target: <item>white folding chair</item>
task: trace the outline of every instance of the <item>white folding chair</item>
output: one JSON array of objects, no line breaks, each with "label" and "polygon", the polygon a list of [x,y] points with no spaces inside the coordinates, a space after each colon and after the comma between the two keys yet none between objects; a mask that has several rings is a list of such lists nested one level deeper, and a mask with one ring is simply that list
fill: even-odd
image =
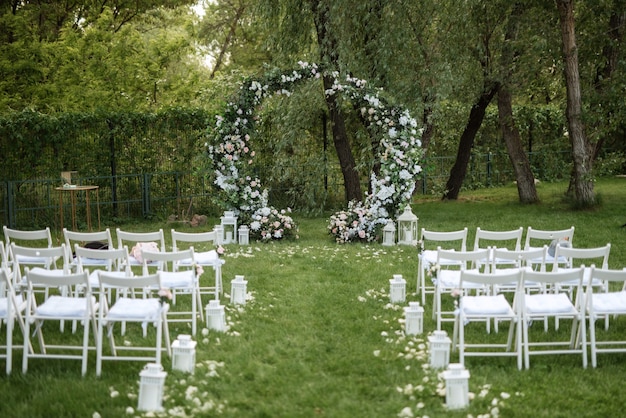
[{"label": "white folding chair", "polygon": [[[98,332],[97,345],[96,376],[101,375],[103,361],[145,361],[161,363],[162,351],[166,351],[169,357],[171,353],[169,330],[167,321],[168,303],[160,301],[156,296],[162,285],[160,273],[130,278],[124,277],[98,270],[99,287]],[[147,326],[153,324],[156,330],[155,342],[152,347],[143,342],[138,345],[117,345],[113,330],[115,323],[127,324],[132,322],[141,324],[144,338],[148,337]],[[120,297],[111,304],[105,289],[116,289],[119,294],[130,294],[140,293],[145,297]],[[104,354],[103,343],[105,339],[104,331],[106,327],[111,355]]]},{"label": "white folding chair", "polygon": [[[31,271],[38,272],[42,270],[46,270],[51,274],[62,275],[70,273],[69,264],[67,257],[67,252],[64,244],[54,247],[39,248],[19,246],[12,242],[10,249],[10,254],[15,261],[13,275],[14,286],[17,286],[24,281],[23,277],[23,273],[27,267],[32,265],[30,261],[36,259],[41,260],[41,263],[35,264],[35,267],[30,268]],[[59,259],[61,266],[56,265]]]},{"label": "white folding chair", "polygon": [[[465,356],[481,356],[485,357],[502,356],[512,356],[517,358],[518,369],[522,369],[522,363],[521,314],[519,303],[519,294],[522,290],[522,270],[518,268],[497,274],[465,270],[460,272],[460,283],[459,288],[473,288],[482,287],[486,289],[496,287],[500,285],[515,283],[516,287],[512,304],[508,301],[502,293],[494,294],[469,295],[461,294],[459,302],[459,311],[456,317],[453,338],[453,347],[456,346],[457,335],[461,364],[465,364]],[[510,322],[508,337],[506,343],[502,342],[500,338],[493,336],[482,336],[480,342],[467,343],[466,338],[465,327],[473,321],[488,322],[492,320],[496,322],[506,321]]]},{"label": "white folding chair", "polygon": [[[433,316],[437,321],[437,330],[441,330],[441,322],[453,322],[455,319],[455,313],[456,306],[453,310],[445,311],[442,302],[442,294],[447,293],[456,292],[460,293],[469,291],[484,292],[488,293],[489,289],[484,288],[484,286],[477,286],[470,282],[466,283],[464,288],[459,288],[461,272],[465,270],[488,270],[488,261],[490,254],[490,249],[486,249],[475,251],[462,251],[444,250],[439,248],[437,252],[437,260],[435,266],[439,266],[436,276],[433,280],[435,285],[435,294],[433,304]],[[447,264],[447,268],[441,267],[444,260]]]},{"label": "white folding chair", "polygon": [[98,250],[81,247],[75,243],[74,254],[75,252],[77,271],[80,272],[85,271],[88,267],[92,267],[89,279],[93,290],[99,288],[98,272],[102,270],[120,277],[132,277],[133,273],[130,267],[128,251],[126,246],[119,248],[113,248],[105,250]]},{"label": "white folding chair", "polygon": [[[187,244],[186,247],[193,246],[194,250],[195,263],[200,266],[213,268],[215,275],[215,282],[214,286],[203,286],[200,283],[200,294],[214,294],[214,299],[219,299],[219,295],[223,293],[222,278],[222,265],[226,262],[218,256],[218,252],[214,248],[218,241],[216,231],[192,233],[188,233],[172,230],[171,231],[173,251],[177,251],[183,249],[180,244]],[[184,266],[192,264],[192,259],[180,261],[180,265]],[[199,277],[200,282],[202,277]]]},{"label": "white folding chair", "polygon": [[[84,232],[70,231],[64,228],[63,233],[66,249],[68,252],[68,258],[70,261],[70,266],[73,270],[76,266],[75,254],[71,254],[76,245],[83,247],[87,245],[95,243],[102,244],[101,250],[108,249],[115,249],[109,228],[102,231],[90,232]],[[83,266],[102,266],[102,261],[98,259],[83,259]],[[96,249],[92,247],[86,247],[86,248]]]},{"label": "white folding chair", "polygon": [[23,255],[16,259],[16,255],[9,252],[10,247],[14,243],[21,247],[44,248],[49,248],[53,246],[53,242],[49,228],[31,231],[11,229],[5,226],[3,226],[10,267],[13,267],[13,263],[20,262],[22,267],[29,266],[42,266],[45,268],[50,268],[51,264],[55,263],[57,259],[51,259],[34,255],[30,256]]},{"label": "white folding chair", "polygon": [[[523,228],[504,231],[497,231],[485,230],[478,227],[476,231],[474,246],[474,250],[489,248],[498,248],[502,250],[507,249],[514,251],[520,251],[523,232]],[[511,260],[507,259],[492,259],[492,264],[499,264],[512,265]]]},{"label": "white folding chair", "polygon": [[[129,250],[129,261],[131,266],[143,266],[143,259],[137,259],[133,254],[132,249],[139,243],[155,243],[160,251],[165,251],[165,240],[163,230],[159,229],[158,231],[146,232],[134,232],[124,231],[119,228],[116,229],[116,234],[118,242],[118,248],[122,248],[126,245]],[[148,263],[152,266],[155,266],[155,263]]]},{"label": "white folding chair", "polygon": [[[512,269],[516,270],[520,268],[527,270],[533,270],[533,267],[542,273],[546,270],[545,266],[546,264],[545,260],[547,255],[547,246],[535,249],[515,251],[498,248],[493,248],[491,271],[495,274],[508,274]],[[523,289],[527,292],[544,292],[545,290],[540,284],[525,280]],[[514,291],[517,287],[516,283],[507,284],[505,283],[500,283],[493,288],[496,293],[510,291]]]},{"label": "white folding chair", "polygon": [[610,316],[622,316],[626,315],[626,269],[620,270],[597,269],[592,265],[591,270],[592,277],[596,278],[607,284],[608,287],[612,283],[619,283],[620,290],[615,289],[605,292],[595,292],[593,286],[587,286],[586,297],[586,311],[588,316],[589,326],[589,335],[591,351],[591,359],[592,367],[597,367],[597,354],[620,353],[626,353],[626,336],[621,332],[609,333],[605,331],[606,336],[598,342],[595,324],[596,320]]},{"label": "white folding chair", "polygon": [[[552,289],[549,293],[531,294],[521,293],[524,355],[526,368],[530,368],[530,355],[582,354],[583,368],[587,368],[587,348],[584,306],[580,305],[580,297],[572,301],[566,291],[562,290],[559,284],[577,281],[576,291],[581,292],[584,272],[584,267],[567,271],[549,272],[523,271],[523,279],[542,284],[547,289]],[[535,332],[531,335],[528,327],[536,320],[545,320],[552,317],[556,320],[571,319],[571,336],[566,342],[559,338],[559,330]],[[541,340],[540,335],[546,337]]]},{"label": "white folding chair", "polygon": [[[553,271],[562,271],[582,265],[599,265],[601,269],[608,269],[608,259],[610,254],[611,244],[609,243],[602,247],[588,248],[557,247],[555,251],[555,260],[565,259],[567,267],[562,267],[558,265],[557,261],[554,260]],[[586,287],[590,285],[594,287],[598,287],[607,291],[602,281],[592,276],[591,267],[585,269],[585,274],[583,280],[583,286]],[[567,286],[567,284],[562,284],[562,286]]]},{"label": "white folding chair", "polygon": [[[167,317],[169,322],[182,322],[191,323],[192,335],[196,335],[197,327],[197,319],[199,314],[201,321],[204,321],[199,285],[194,261],[194,250],[192,246],[189,249],[175,252],[154,252],[144,251],[144,258],[143,275],[149,275],[149,264],[156,263],[161,279],[161,284],[163,287],[171,290],[173,295],[172,306]],[[186,310],[178,305],[178,297],[182,294],[190,294],[191,298],[191,310]],[[193,263],[184,266],[180,264],[182,261],[191,259]]]},{"label": "white folding chair", "polygon": [[[573,226],[567,229],[557,230],[542,230],[534,229],[529,226],[527,230],[524,248],[526,250],[534,249],[542,247],[546,245],[550,246],[553,241],[565,240],[569,242],[570,246],[573,245],[573,238],[575,227]],[[555,254],[550,254],[550,250],[546,257],[546,263],[551,264],[557,261],[557,264],[565,266],[567,263],[567,259],[555,259]]]},{"label": "white folding chair", "polygon": [[[27,281],[26,294],[27,304],[25,314],[25,323],[22,371],[26,374],[30,358],[45,358],[81,360],[82,365],[81,370],[82,375],[86,375],[88,360],[90,324],[93,328],[94,339],[96,335],[95,313],[97,308],[97,304],[91,292],[88,279],[88,272],[57,275],[42,269],[37,271],[27,270],[25,275]],[[68,340],[73,340],[72,336],[58,337],[64,339],[66,343],[46,344],[44,337],[43,327],[45,321],[67,321],[65,320],[75,321],[83,324],[83,332],[82,345],[73,344]],[[49,289],[47,297],[39,304],[34,292],[36,288],[44,288]],[[30,350],[31,342],[31,323],[35,326],[34,334],[38,336],[38,350]],[[60,288],[67,289],[59,294],[53,291]],[[72,354],[77,351],[81,353]]]},{"label": "white folding chair", "polygon": [[[26,307],[26,301],[22,296],[21,292],[17,293],[14,290],[11,279],[9,277],[5,268],[0,268],[0,283],[5,290],[0,297],[0,320],[6,324],[6,339],[4,344],[0,345],[0,349],[4,350],[4,354],[0,354],[0,358],[6,359],[6,374],[9,375],[12,370],[13,333],[15,322],[17,322],[22,332],[25,333],[23,314]],[[32,353],[32,345],[28,347]]]},{"label": "white folding chair", "polygon": [[[422,227],[420,238],[421,251],[418,256],[417,290],[421,291],[422,305],[426,304],[426,293],[435,294],[435,284],[426,284],[426,273],[431,267],[437,263],[437,248],[440,247],[447,249],[455,249],[461,251],[466,251],[467,231],[467,227],[461,230],[444,232],[438,231],[429,231]],[[453,265],[460,265],[455,261],[441,259],[440,266]],[[430,249],[431,245],[434,249]]]}]

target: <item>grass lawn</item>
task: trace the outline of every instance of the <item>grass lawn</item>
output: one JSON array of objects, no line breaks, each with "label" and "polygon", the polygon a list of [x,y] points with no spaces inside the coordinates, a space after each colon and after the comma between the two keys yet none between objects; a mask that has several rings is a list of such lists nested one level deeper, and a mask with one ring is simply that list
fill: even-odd
[{"label": "grass lawn", "polygon": [[[163,360],[167,374],[164,412],[157,416],[289,417],[393,417],[400,416],[459,417],[487,415],[506,417],[615,417],[624,415],[622,396],[626,354],[600,355],[597,369],[583,369],[580,355],[531,357],[531,369],[518,371],[513,358],[469,358],[466,365],[471,374],[469,385],[474,396],[467,410],[452,412],[446,410],[437,373],[422,366],[428,362],[426,336],[435,326],[430,314],[432,296],[427,299],[424,336],[406,338],[403,333],[403,305],[389,305],[389,278],[400,273],[407,279],[409,300],[418,300],[416,285],[417,260],[415,248],[357,244],[336,245],[326,232],[326,218],[293,217],[300,225],[300,240],[227,247],[224,282],[228,294],[235,273],[246,277],[250,299],[244,307],[231,306],[223,296],[230,330],[225,333],[203,330],[204,322],[199,325],[196,372],[192,376],[170,370],[170,359]],[[477,228],[500,230],[531,226],[540,229],[561,229],[575,225],[574,247],[595,247],[611,242],[610,268],[626,267],[626,199],[626,179],[608,179],[599,181],[595,187],[603,202],[600,208],[590,211],[571,211],[561,197],[566,184],[539,184],[541,205],[519,206],[515,186],[466,193],[456,202],[416,198],[412,210],[419,218],[419,227],[435,230],[469,229],[469,245]],[[130,362],[104,362],[102,378],[95,378],[95,351],[91,357],[87,377],[81,378],[79,361],[33,360],[26,375],[21,374],[21,350],[15,350],[13,375],[0,377],[0,417],[103,417],[142,416],[136,411],[139,373],[145,364]],[[130,231],[163,228],[168,236],[171,225],[155,222],[120,226]],[[610,333],[626,335],[626,317],[611,322]],[[178,324],[170,326],[172,337],[190,330]],[[485,330],[477,328],[467,332],[476,336]],[[568,332],[565,323],[559,332]],[[532,332],[544,332],[535,326]]]}]

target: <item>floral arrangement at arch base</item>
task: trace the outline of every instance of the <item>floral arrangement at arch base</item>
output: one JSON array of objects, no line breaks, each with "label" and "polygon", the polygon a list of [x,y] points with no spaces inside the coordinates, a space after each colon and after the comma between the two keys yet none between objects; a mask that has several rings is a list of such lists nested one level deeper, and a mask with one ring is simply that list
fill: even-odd
[{"label": "floral arrangement at arch base", "polygon": [[[262,188],[260,180],[254,175],[253,162],[255,155],[251,141],[256,131],[257,118],[254,113],[263,100],[274,95],[290,95],[296,85],[306,80],[313,80],[328,76],[334,79],[332,86],[324,92],[326,96],[336,95],[351,102],[360,112],[371,133],[379,138],[376,159],[378,171],[370,174],[370,194],[361,204],[351,203],[346,211],[338,212],[330,218],[328,229],[338,242],[377,240],[380,227],[392,219],[409,203],[415,187],[415,179],[422,169],[418,162],[422,159],[421,138],[422,130],[417,128],[417,123],[407,110],[388,105],[380,95],[381,90],[373,88],[364,80],[349,76],[341,78],[339,72],[322,72],[318,65],[300,61],[297,69],[286,72],[270,71],[262,78],[243,81],[236,99],[229,103],[223,115],[217,116],[215,126],[209,130],[209,140],[205,144],[211,176],[218,187],[223,206],[227,209],[235,211],[242,220],[242,224],[249,224],[252,238],[264,240],[297,237],[297,229],[287,210],[278,210],[268,204],[268,191]],[[344,224],[347,218],[355,218],[349,224]]]}]

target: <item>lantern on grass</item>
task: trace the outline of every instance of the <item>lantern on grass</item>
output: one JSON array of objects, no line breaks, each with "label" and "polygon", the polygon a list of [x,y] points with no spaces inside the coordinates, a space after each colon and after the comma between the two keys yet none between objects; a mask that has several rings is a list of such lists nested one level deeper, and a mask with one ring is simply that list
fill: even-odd
[{"label": "lantern on grass", "polygon": [[194,374],[195,365],[196,351],[195,349],[197,342],[192,340],[190,335],[178,335],[177,339],[172,344],[172,369]]},{"label": "lantern on grass", "polygon": [[138,401],[138,410],[143,411],[159,411],[163,410],[162,404],[164,384],[167,372],[165,372],[160,364],[152,363],[148,363],[140,373],[140,383]]},{"label": "lantern on grass", "polygon": [[458,363],[454,363],[449,365],[447,370],[443,372],[443,377],[446,387],[446,405],[448,409],[459,409],[466,408],[469,404],[468,382],[470,375],[469,371],[465,369],[463,365]]},{"label": "lantern on grass", "polygon": [[436,330],[428,337],[429,345],[429,353],[430,365],[432,368],[439,369],[444,368],[449,364],[451,340],[447,335],[446,331],[440,330]]},{"label": "lantern on grass", "polygon": [[390,288],[390,303],[397,303],[404,302],[406,297],[406,280],[403,279],[402,275],[396,274],[389,280]]},{"label": "lantern on grass", "polygon": [[223,237],[223,244],[228,244],[235,243],[237,238],[237,217],[233,211],[225,211],[223,216],[221,218],[221,224],[223,232],[222,239]]},{"label": "lantern on grass", "polygon": [[241,245],[249,245],[249,229],[247,225],[244,225],[240,226],[238,231],[239,243]]},{"label": "lantern on grass", "polygon": [[419,302],[409,302],[409,306],[404,308],[405,320],[405,335],[417,335],[423,333],[423,321],[424,309]]},{"label": "lantern on grass", "polygon": [[396,230],[394,222],[390,219],[387,224],[383,227],[383,240],[382,245],[387,246],[391,246],[395,245],[395,234]]},{"label": "lantern on grass", "polygon": [[222,245],[223,243],[223,238],[224,232],[223,234],[223,229],[222,225],[215,225],[213,230],[215,233],[215,244],[218,245]]},{"label": "lantern on grass", "polygon": [[211,300],[206,307],[206,319],[207,327],[214,330],[219,331],[226,331],[226,327],[224,306],[220,305],[220,300]]},{"label": "lantern on grass", "polygon": [[412,213],[410,205],[407,204],[402,214],[397,218],[398,226],[398,245],[412,245],[417,239],[417,234],[418,218]]},{"label": "lantern on grass", "polygon": [[246,302],[247,285],[247,281],[245,280],[243,275],[236,275],[234,280],[231,281],[231,304],[239,304],[244,305]]}]

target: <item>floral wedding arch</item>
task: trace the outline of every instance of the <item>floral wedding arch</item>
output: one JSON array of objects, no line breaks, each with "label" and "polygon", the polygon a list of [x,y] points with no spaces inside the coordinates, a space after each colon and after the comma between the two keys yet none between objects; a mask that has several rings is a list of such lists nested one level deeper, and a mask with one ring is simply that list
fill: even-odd
[{"label": "floral wedding arch", "polygon": [[[380,95],[380,90],[370,87],[365,80],[348,76],[341,80],[338,72],[331,72],[334,82],[331,88],[325,91],[326,96],[337,95],[351,101],[354,107],[360,110],[362,118],[379,137],[379,151],[376,157],[380,168],[378,172],[370,175],[370,193],[363,202],[350,202],[348,209],[332,215],[327,227],[338,243],[360,240],[371,241],[377,239],[377,232],[389,219],[394,217],[409,203],[415,187],[415,178],[421,171],[420,161],[422,157],[421,138],[422,131],[407,110],[389,106]],[[289,210],[278,210],[268,205],[268,191],[262,188],[260,179],[253,175],[252,164],[255,152],[252,148],[251,139],[256,129],[255,111],[263,100],[274,95],[290,95],[297,84],[307,80],[320,79],[323,75],[319,67],[314,63],[299,62],[299,68],[287,73],[268,73],[262,78],[248,80],[242,83],[236,100],[229,103],[223,115],[218,116],[215,125],[211,128],[209,136],[211,140],[205,143],[208,155],[208,163],[220,192],[220,197],[224,206],[239,213],[241,217],[249,223],[252,236],[266,240],[287,237],[295,235],[295,225],[288,214]]]}]

